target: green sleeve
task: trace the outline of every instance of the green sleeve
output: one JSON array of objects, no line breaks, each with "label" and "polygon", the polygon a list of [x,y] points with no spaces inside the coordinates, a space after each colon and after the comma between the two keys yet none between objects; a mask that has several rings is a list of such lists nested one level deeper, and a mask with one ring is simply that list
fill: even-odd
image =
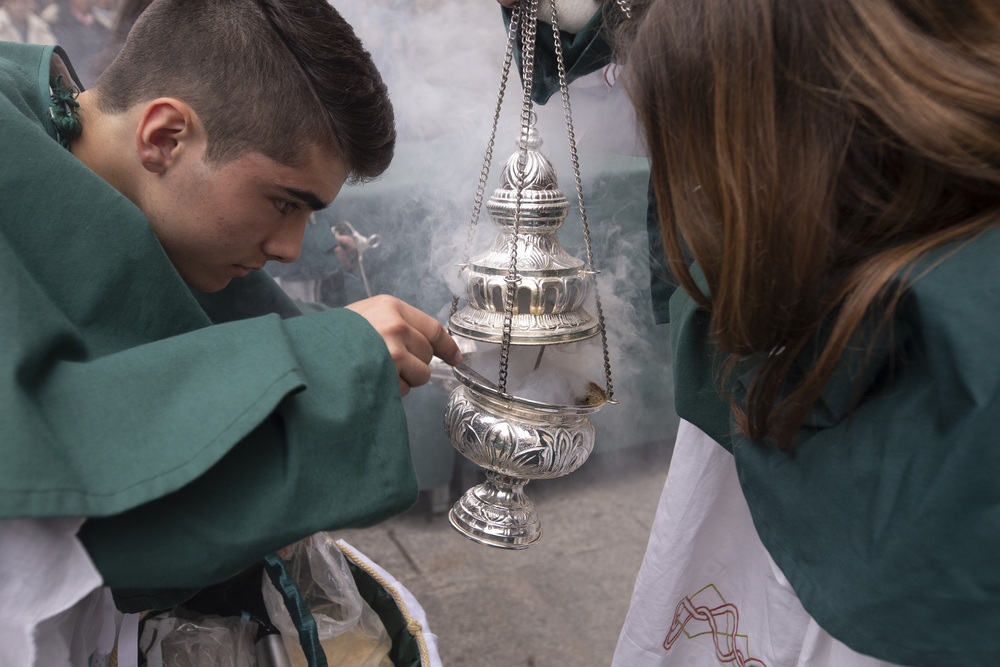
[{"label": "green sleeve", "polygon": [[317,531],[372,524],[407,508],[416,499],[416,480],[410,462],[405,423],[394,367],[378,334],[359,316],[346,310],[332,310],[285,321],[282,325],[301,366],[304,390],[286,396],[272,416],[266,419],[203,475],[171,494],[112,517],[88,520],[80,536],[106,581],[113,588],[165,588],[205,586],[232,575],[266,554]]}]

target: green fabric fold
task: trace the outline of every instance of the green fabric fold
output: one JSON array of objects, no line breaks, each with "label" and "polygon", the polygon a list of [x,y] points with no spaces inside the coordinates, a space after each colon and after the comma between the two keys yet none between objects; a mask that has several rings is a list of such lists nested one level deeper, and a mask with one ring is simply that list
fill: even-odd
[{"label": "green fabric fold", "polygon": [[[708,312],[700,307],[683,288],[672,292],[669,303],[669,314],[675,408],[678,415],[697,426],[728,451],[732,452],[732,441],[731,410],[728,401],[722,395],[727,389],[722,385],[721,370],[725,357],[715,349],[710,340],[710,317]],[[691,268],[692,277],[704,294],[710,293],[699,266],[695,264]]]},{"label": "green fabric fold", "polygon": [[265,559],[264,569],[275,588],[281,595],[291,619],[298,632],[300,645],[307,663],[311,667],[327,667],[328,663],[319,638],[317,624],[311,611],[302,598],[298,584],[288,571],[278,554],[269,554]]}]

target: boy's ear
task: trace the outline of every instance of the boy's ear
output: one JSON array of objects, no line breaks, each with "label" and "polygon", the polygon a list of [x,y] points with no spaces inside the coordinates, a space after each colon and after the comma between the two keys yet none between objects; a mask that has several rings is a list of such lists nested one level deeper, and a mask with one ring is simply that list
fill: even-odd
[{"label": "boy's ear", "polygon": [[172,98],[158,98],[148,103],[142,113],[136,133],[136,147],[141,164],[150,172],[161,174],[174,164],[181,154],[198,134],[199,128],[198,119],[192,108],[182,101]]}]

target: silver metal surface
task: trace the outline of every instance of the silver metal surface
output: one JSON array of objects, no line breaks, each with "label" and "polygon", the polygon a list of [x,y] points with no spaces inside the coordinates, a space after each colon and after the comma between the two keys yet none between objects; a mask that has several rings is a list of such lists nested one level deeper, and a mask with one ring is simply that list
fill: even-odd
[{"label": "silver metal surface", "polygon": [[[454,333],[478,340],[501,343],[505,335],[505,316],[510,299],[510,343],[517,345],[542,345],[582,340],[600,333],[600,322],[584,308],[593,290],[594,273],[585,268],[582,260],[568,254],[560,245],[557,234],[570,208],[569,202],[559,189],[553,164],[539,151],[542,141],[535,127],[530,127],[517,143],[522,150],[509,157],[501,173],[499,186],[486,204],[499,232],[488,251],[469,261],[462,272],[468,304],[450,317],[449,326]],[[511,279],[512,256],[516,258],[516,280]]]},{"label": "silver metal surface", "polygon": [[523,488],[527,481],[518,478],[500,475],[487,470],[487,481],[468,490],[449,512],[449,521],[453,527],[473,541],[490,546],[509,549],[525,549],[541,538],[540,522],[532,504],[523,493]]},{"label": "silver metal surface", "polygon": [[257,642],[255,648],[255,656],[258,667],[292,667],[292,664],[285,649],[281,634],[267,634]]},{"label": "silver metal surface", "polygon": [[[453,298],[448,327],[457,339],[499,344],[499,377],[495,384],[472,367],[470,355],[453,372],[461,384],[452,390],[445,411],[445,429],[454,447],[465,457],[487,470],[485,482],[466,491],[449,513],[450,524],[472,540],[500,548],[525,549],[541,537],[538,515],[523,489],[528,480],[561,477],[584,463],[594,448],[594,429],[587,415],[614,401],[606,330],[596,280],[570,108],[566,76],[554,3],[551,17],[563,107],[587,255],[586,263],[564,251],[556,235],[571,207],[558,185],[555,170],[542,151],[531,100],[538,0],[522,0],[513,10],[493,126],[482,168],[460,276],[465,290],[466,306],[458,311],[459,295]],[[528,374],[535,378],[559,370],[539,371],[545,346],[585,340],[601,333],[606,382],[605,389],[592,382],[557,379],[570,395],[558,398],[551,392],[544,401],[508,393],[508,369],[515,356],[511,347],[539,349]],[[496,129],[517,34],[521,37],[521,75],[523,95],[517,151],[506,160],[498,185],[486,205],[499,231],[487,253],[468,259],[492,158]],[[592,294],[598,314],[596,318],[584,309]],[[554,392],[552,384],[543,391]]]},{"label": "silver metal surface", "polygon": [[484,544],[509,549],[523,549],[541,537],[540,522],[533,504],[522,489],[529,480],[560,477],[574,471],[586,461],[594,448],[594,428],[588,417],[605,403],[606,396],[600,387],[581,378],[578,382],[577,399],[564,403],[550,403],[500,394],[498,387],[467,366],[459,365],[454,371],[461,384],[450,394],[445,413],[445,430],[455,448],[464,456],[487,470],[485,482],[466,491],[450,512],[449,519],[453,526],[469,538]]}]

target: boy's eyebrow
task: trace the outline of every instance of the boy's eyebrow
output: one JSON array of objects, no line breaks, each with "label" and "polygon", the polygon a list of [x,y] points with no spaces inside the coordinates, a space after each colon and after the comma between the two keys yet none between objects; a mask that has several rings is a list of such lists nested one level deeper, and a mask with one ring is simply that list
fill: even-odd
[{"label": "boy's eyebrow", "polygon": [[304,203],[315,212],[326,208],[329,204],[324,203],[316,194],[310,191],[279,185],[278,187],[291,196],[298,199]]}]

